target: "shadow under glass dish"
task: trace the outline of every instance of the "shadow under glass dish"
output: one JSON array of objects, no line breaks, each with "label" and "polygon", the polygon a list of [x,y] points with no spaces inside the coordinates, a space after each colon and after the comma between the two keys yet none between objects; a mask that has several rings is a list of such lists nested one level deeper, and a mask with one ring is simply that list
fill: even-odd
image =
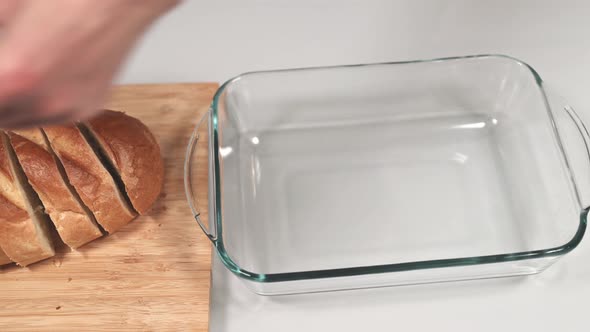
[{"label": "shadow under glass dish", "polygon": [[[571,108],[547,89],[538,74],[530,66],[509,57],[485,55],[422,61],[247,73],[225,83],[216,94],[210,112],[195,131],[187,152],[186,185],[190,204],[197,216],[204,205],[194,192],[208,190],[209,218],[198,218],[226,266],[259,294],[282,294],[538,273],[579,244],[585,230],[590,183],[586,129]],[[208,168],[209,188],[199,188],[192,175],[199,166]],[[195,153],[202,144],[210,153]]]}]

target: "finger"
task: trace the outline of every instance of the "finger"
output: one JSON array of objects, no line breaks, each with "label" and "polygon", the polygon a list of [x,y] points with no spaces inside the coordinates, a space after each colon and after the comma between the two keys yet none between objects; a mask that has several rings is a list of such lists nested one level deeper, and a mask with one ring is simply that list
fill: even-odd
[{"label": "finger", "polygon": [[67,99],[57,98],[54,96],[53,98],[27,97],[22,97],[18,98],[14,97],[5,102],[4,106],[0,106],[0,127],[8,128],[20,128],[33,126],[47,123],[56,124],[62,121],[72,120],[75,114],[73,104],[69,103]]},{"label": "finger", "polygon": [[13,98],[2,101],[2,103],[0,106],[0,126],[4,126],[8,125],[12,123],[16,123],[23,122],[32,117],[39,104],[36,99],[27,97],[21,97],[19,98]]},{"label": "finger", "polygon": [[76,112],[72,110],[63,113],[41,118],[35,118],[32,121],[31,118],[27,118],[10,122],[0,124],[0,128],[8,130],[28,129],[30,128],[46,126],[53,125],[58,125],[75,121],[75,116]]},{"label": "finger", "polygon": [[0,0],[0,26],[5,25],[11,21],[17,14],[25,1],[19,0]]}]

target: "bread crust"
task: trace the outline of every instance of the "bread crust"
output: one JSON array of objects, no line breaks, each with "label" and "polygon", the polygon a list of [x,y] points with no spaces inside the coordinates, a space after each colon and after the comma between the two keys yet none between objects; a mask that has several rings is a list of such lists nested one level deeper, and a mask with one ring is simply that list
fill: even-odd
[{"label": "bread crust", "polygon": [[91,210],[99,224],[109,233],[115,232],[135,218],[136,214],[127,204],[123,195],[118,189],[113,179],[100,160],[77,127],[73,124],[66,126],[56,126],[43,128],[49,140],[51,146],[63,165],[70,182],[76,190],[84,204]]},{"label": "bread crust", "polygon": [[109,110],[105,111],[89,121],[86,125],[122,179],[127,194],[136,211],[140,214],[147,213],[161,193],[164,179],[164,167],[159,145],[151,131],[139,120],[120,112]]},{"label": "bread crust", "polygon": [[103,235],[100,226],[110,233],[114,233],[140,214],[145,214],[159,197],[162,190],[164,179],[164,166],[159,146],[154,136],[142,122],[121,112],[107,111],[85,124],[75,124],[9,132],[0,132],[0,265],[13,262],[25,266],[55,255],[52,238],[54,229],[50,227],[49,215],[61,240],[72,248],[77,248]]},{"label": "bread crust", "polygon": [[[53,156],[47,149],[42,133],[39,129],[32,129],[27,131],[21,131],[20,135],[15,133],[8,133],[10,140],[22,167],[30,183],[39,196],[57,231],[64,243],[74,249],[102,236],[102,232],[95,223],[92,216],[88,214],[67,185],[60,172]],[[38,144],[33,140],[37,140]]]},{"label": "bread crust", "polygon": [[[27,198],[22,195],[17,187],[17,180],[10,167],[9,155],[5,145],[9,143],[1,132],[2,140],[0,147],[0,186],[4,189],[0,193],[0,246],[8,258],[22,266],[26,266],[32,263],[54,256],[55,252],[52,246],[50,237],[47,231],[44,227],[37,227],[32,218],[41,218],[40,206],[34,208],[32,212],[38,214],[37,216],[31,216],[24,206]],[[12,193],[11,197],[6,196],[7,193]],[[43,223],[49,220],[39,220]]]},{"label": "bread crust", "polygon": [[8,256],[0,249],[0,265],[3,265],[12,263],[12,262]]}]

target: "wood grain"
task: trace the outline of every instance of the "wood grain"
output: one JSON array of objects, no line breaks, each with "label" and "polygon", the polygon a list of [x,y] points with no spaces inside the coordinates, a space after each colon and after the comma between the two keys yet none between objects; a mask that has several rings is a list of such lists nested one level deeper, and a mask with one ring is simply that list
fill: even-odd
[{"label": "wood grain", "polygon": [[[125,112],[142,120],[153,131],[161,146],[166,168],[165,188],[162,196],[148,216],[140,217],[116,234],[95,241],[73,253],[63,246],[57,256],[25,269],[9,266],[0,269],[0,331],[206,331],[208,326],[208,313],[211,246],[194,220],[185,199],[183,185],[183,167],[186,145],[193,129],[207,109],[218,85],[212,84],[135,85],[115,87],[108,107]],[[201,168],[196,179],[204,183],[198,193],[199,199],[206,200],[206,168]],[[206,155],[206,151],[198,150],[199,155]]]}]

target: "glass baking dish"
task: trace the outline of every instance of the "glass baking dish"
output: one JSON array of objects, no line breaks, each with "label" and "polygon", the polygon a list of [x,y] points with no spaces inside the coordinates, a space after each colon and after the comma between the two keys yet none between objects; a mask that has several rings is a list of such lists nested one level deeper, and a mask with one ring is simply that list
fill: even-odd
[{"label": "glass baking dish", "polygon": [[[530,66],[511,57],[499,55],[479,55],[431,60],[244,73],[222,85],[215,96],[210,109],[193,133],[186,156],[185,181],[188,200],[196,218],[227,268],[256,293],[270,295],[531,274],[540,272],[580,244],[586,228],[590,182],[587,131],[574,110],[548,89],[536,71]],[[211,215],[201,215],[207,205]]]}]

